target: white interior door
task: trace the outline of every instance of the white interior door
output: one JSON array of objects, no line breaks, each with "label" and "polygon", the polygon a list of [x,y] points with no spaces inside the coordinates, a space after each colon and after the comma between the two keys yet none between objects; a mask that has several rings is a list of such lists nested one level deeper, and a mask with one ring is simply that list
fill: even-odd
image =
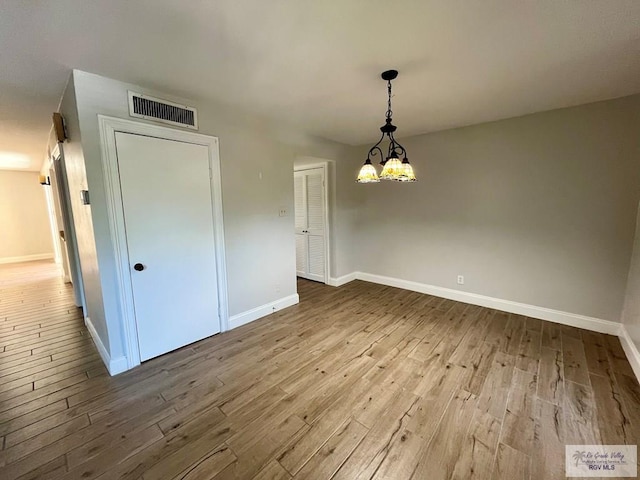
[{"label": "white interior door", "polygon": [[294,176],[295,214],[296,253],[296,267],[298,276],[312,280],[326,282],[326,236],[325,185],[324,168],[316,168],[307,170],[295,171]]},{"label": "white interior door", "polygon": [[57,227],[56,235],[54,240],[57,244],[60,251],[61,262],[62,266],[64,281],[67,283],[71,283],[71,277],[69,263],[69,254],[67,245],[65,239],[65,235],[63,215],[61,204],[61,197],[58,187],[57,172],[53,163],[49,172],[52,192],[53,208],[54,206],[56,229]]},{"label": "white interior door", "polygon": [[208,150],[206,146],[119,132],[116,132],[116,145],[136,322],[141,361],[149,359],[220,332],[221,328],[219,315],[212,199]]}]

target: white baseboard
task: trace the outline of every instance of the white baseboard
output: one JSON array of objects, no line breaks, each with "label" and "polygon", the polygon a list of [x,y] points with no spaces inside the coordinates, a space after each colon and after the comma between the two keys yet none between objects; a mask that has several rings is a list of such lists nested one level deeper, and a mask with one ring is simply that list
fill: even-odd
[{"label": "white baseboard", "polygon": [[54,259],[54,253],[46,253],[44,254],[39,254],[22,256],[10,257],[4,257],[0,258],[0,264],[18,263],[25,262],[41,260]]},{"label": "white baseboard", "polygon": [[128,364],[125,356],[121,356],[114,359],[111,359],[110,355],[99,336],[89,317],[85,317],[85,324],[102,359],[109,372],[113,376],[128,370]]},{"label": "white baseboard", "polygon": [[353,272],[352,276],[359,280],[400,288],[471,304],[545,320],[557,323],[618,336],[620,332],[620,323],[602,319],[512,301],[436,286],[389,277],[360,272]]},{"label": "white baseboard", "polygon": [[328,280],[328,285],[338,287],[357,279],[355,274],[359,272],[352,272],[352,273],[339,277],[335,278],[331,276]]},{"label": "white baseboard", "polygon": [[270,314],[282,309],[299,303],[299,298],[298,294],[294,294],[275,301],[252,309],[236,315],[231,316],[229,319],[229,329],[233,329],[256,320]]},{"label": "white baseboard", "polygon": [[127,358],[125,356],[121,356],[111,360],[108,367],[109,373],[113,376],[118,374],[124,372],[129,369]]},{"label": "white baseboard", "polygon": [[625,326],[626,325],[621,325],[620,334],[620,339],[623,349],[634,372],[639,382],[640,382],[640,352],[631,338]]}]

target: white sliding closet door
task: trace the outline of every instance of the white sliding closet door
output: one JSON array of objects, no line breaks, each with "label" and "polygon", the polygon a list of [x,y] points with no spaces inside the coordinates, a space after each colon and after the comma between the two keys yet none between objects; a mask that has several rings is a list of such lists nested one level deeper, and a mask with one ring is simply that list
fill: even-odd
[{"label": "white sliding closet door", "polygon": [[323,167],[314,169],[304,170],[294,172],[295,216],[296,251],[296,268],[298,276],[309,279],[326,283],[326,234],[325,223],[326,219],[325,204],[325,177]]}]

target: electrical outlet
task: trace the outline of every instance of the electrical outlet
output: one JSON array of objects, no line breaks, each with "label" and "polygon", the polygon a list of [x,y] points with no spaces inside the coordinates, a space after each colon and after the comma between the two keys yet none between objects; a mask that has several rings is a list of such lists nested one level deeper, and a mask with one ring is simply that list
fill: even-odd
[{"label": "electrical outlet", "polygon": [[287,216],[288,213],[286,207],[280,207],[279,211],[279,215],[280,217],[284,217]]},{"label": "electrical outlet", "polygon": [[464,276],[462,275],[458,275],[457,278],[457,284],[462,285],[464,284]]}]

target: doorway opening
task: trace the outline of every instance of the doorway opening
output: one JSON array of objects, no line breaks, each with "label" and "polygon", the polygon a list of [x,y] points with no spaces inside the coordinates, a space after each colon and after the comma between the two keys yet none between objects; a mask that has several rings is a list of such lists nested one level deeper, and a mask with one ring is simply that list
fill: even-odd
[{"label": "doorway opening", "polygon": [[52,150],[49,166],[49,173],[51,188],[52,211],[54,215],[51,219],[57,231],[53,242],[58,244],[61,264],[64,281],[72,284],[76,306],[81,307],[86,315],[87,311],[84,295],[84,289],[75,225],[67,176],[66,165],[62,144],[57,144]]},{"label": "doorway opening", "polygon": [[310,281],[328,284],[330,276],[330,244],[329,201],[329,161],[305,158],[297,160],[294,166],[294,205],[295,227],[296,263],[296,273],[298,284],[298,292],[306,290],[300,288],[301,284]]}]

